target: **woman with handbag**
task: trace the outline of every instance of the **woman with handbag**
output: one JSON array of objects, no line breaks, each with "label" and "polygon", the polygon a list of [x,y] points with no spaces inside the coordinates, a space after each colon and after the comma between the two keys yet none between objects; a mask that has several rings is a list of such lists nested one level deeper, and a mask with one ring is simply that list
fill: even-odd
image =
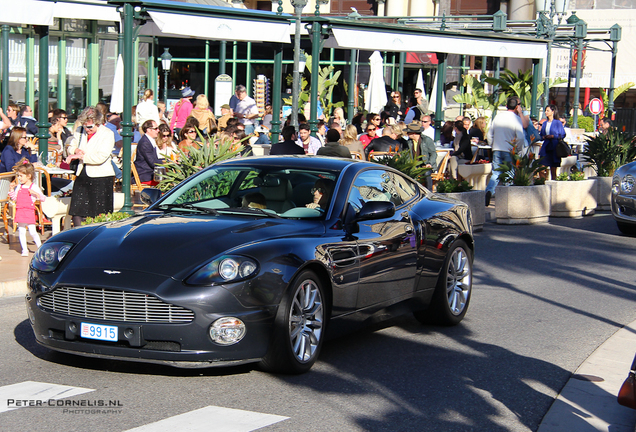
[{"label": "woman with handbag", "polygon": [[104,115],[94,107],[87,107],[79,116],[76,122],[82,125],[77,129],[68,149],[69,155],[66,160],[72,168],[77,163],[76,173],[69,213],[73,218],[74,227],[80,226],[82,221],[85,217],[94,217],[102,213],[111,213],[113,209],[113,190],[115,174],[111,160],[111,155],[115,142],[114,133],[104,125]]},{"label": "woman with handbag", "polygon": [[543,139],[543,143],[539,152],[539,156],[543,159],[539,161],[544,165],[550,167],[551,180],[556,180],[556,176],[557,169],[561,164],[561,158],[557,153],[557,147],[565,136],[565,131],[562,124],[558,119],[558,111],[556,105],[550,104],[545,109],[545,113],[547,120],[542,126],[540,134]]}]

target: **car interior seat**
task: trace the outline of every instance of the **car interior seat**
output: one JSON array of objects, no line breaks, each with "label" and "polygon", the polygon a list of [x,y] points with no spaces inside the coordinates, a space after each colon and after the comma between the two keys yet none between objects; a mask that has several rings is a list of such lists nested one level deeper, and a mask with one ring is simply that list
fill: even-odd
[{"label": "car interior seat", "polygon": [[292,196],[292,187],[289,180],[273,176],[266,176],[259,181],[255,181],[256,185],[260,186],[260,191],[266,199],[268,209],[272,209],[278,213],[282,213],[292,208],[296,207],[291,198]]}]

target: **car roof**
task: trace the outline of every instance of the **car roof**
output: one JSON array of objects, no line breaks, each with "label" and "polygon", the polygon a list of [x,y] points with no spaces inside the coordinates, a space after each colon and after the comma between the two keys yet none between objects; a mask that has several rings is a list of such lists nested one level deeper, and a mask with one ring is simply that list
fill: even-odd
[{"label": "car roof", "polygon": [[353,164],[378,165],[367,162],[348,159],[322,156],[288,155],[286,156],[265,156],[242,158],[237,158],[221,162],[222,165],[235,165],[274,168],[274,167],[304,169],[330,170],[341,171]]}]

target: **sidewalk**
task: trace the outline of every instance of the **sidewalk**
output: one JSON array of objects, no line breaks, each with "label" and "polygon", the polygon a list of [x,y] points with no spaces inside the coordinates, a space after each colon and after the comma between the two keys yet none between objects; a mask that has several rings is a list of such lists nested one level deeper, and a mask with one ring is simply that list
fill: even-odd
[{"label": "sidewalk", "polygon": [[[616,397],[620,388],[628,373],[636,351],[636,320],[613,335],[593,352],[579,367],[564,387],[541,422],[537,432],[594,432],[598,431],[625,432],[634,432],[636,423],[636,411],[619,405]],[[0,231],[4,235],[0,239],[0,296],[22,296],[28,291],[26,286],[28,265],[34,253],[22,258],[17,233],[11,237],[11,246],[8,245],[1,226]],[[495,221],[494,204],[486,208],[486,223]],[[27,234],[29,250],[35,252],[35,246]],[[48,231],[41,237],[44,241],[52,234]]]}]

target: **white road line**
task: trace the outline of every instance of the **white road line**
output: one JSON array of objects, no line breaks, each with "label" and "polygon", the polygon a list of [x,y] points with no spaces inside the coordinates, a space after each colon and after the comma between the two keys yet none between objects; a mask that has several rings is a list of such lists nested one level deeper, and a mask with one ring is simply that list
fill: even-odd
[{"label": "white road line", "polygon": [[24,407],[29,405],[29,401],[44,401],[62,399],[94,391],[94,389],[81,388],[40,382],[27,381],[0,387],[0,413]]},{"label": "white road line", "polygon": [[186,430],[189,432],[248,432],[288,419],[287,417],[233,409],[213,406],[210,406],[189,412],[125,431],[123,432],[173,432],[176,430]]}]

